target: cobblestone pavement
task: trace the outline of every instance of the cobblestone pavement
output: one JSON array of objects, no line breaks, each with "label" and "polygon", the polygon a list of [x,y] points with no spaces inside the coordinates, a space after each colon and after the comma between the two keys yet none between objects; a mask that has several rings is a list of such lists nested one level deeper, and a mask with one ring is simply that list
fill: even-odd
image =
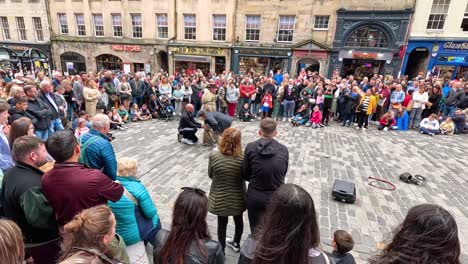
[{"label": "cobblestone pavement", "polygon": [[[466,157],[468,142],[466,136],[436,136],[432,138],[415,132],[378,131],[374,126],[366,131],[360,131],[335,124],[321,129],[314,129],[302,127],[294,128],[287,124],[280,122],[277,140],[286,145],[290,152],[290,165],[287,176],[287,182],[297,184],[305,188],[313,197],[320,225],[321,244],[325,250],[330,250],[330,238],[335,229],[343,229],[351,232],[356,243],[353,253],[359,263],[363,263],[383,243],[391,237],[391,232],[404,218],[407,212],[412,206],[423,203],[435,203],[449,210],[457,220],[463,255],[462,263],[468,263],[468,164]],[[115,132],[116,139],[113,144],[118,157],[126,156],[137,158],[139,162],[139,175],[150,193],[157,207],[164,228],[170,228],[172,206],[182,186],[197,186],[209,192],[211,182],[207,174],[207,160],[212,149],[199,144],[190,146],[177,142],[177,120],[169,121],[153,120],[141,123],[132,123],[129,130]],[[331,199],[331,189],[335,178],[354,182],[357,187],[358,201],[353,205],[339,203]],[[235,121],[233,127],[241,128],[243,145],[257,139],[258,122],[242,123]],[[426,186],[409,185],[398,180],[398,175],[404,172],[424,175],[429,179]],[[372,176],[390,181],[396,185],[396,190],[391,192],[374,188],[368,185],[368,176]],[[216,239],[216,216],[209,214],[208,221],[212,237]],[[238,254],[226,248],[227,263],[237,263]],[[243,240],[249,231],[247,212],[244,216],[245,223]],[[228,237],[234,233],[233,222],[231,218],[228,228]],[[202,130],[196,133],[201,140]]]}]

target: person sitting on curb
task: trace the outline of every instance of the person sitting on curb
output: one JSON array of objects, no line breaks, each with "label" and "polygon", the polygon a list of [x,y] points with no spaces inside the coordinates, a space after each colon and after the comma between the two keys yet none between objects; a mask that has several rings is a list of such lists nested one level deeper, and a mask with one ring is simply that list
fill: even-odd
[{"label": "person sitting on curb", "polygon": [[194,110],[194,106],[192,104],[188,104],[185,108],[186,111],[182,113],[182,115],[179,121],[178,134],[178,141],[189,145],[192,145],[198,142],[198,138],[196,135],[196,133],[199,128],[203,128],[204,126],[196,121],[193,115]]},{"label": "person sitting on curb", "polygon": [[435,135],[440,133],[439,127],[439,123],[437,119],[437,115],[436,114],[432,114],[427,118],[425,118],[421,121],[420,126],[420,133],[423,134],[427,134],[431,136]]},{"label": "person sitting on curb", "polygon": [[203,141],[203,145],[208,146],[212,146],[218,143],[219,136],[223,133],[225,129],[229,128],[232,124],[233,118],[227,115],[220,112],[205,112],[205,110],[200,110],[197,115],[205,122],[204,128]]}]

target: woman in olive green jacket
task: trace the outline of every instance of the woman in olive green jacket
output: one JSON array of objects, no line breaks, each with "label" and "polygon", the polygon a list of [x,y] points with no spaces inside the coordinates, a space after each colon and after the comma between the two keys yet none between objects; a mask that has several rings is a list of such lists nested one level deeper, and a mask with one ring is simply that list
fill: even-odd
[{"label": "woman in olive green jacket", "polygon": [[226,244],[226,229],[229,216],[233,216],[235,224],[235,234],[233,239],[227,241],[227,245],[237,252],[241,249],[239,245],[243,229],[243,213],[246,209],[245,195],[246,193],[245,183],[242,174],[242,167],[243,157],[241,141],[241,131],[235,128],[227,128],[222,135],[219,144],[219,151],[212,152],[209,157],[208,172],[209,176],[212,180],[211,190],[209,196],[209,212],[218,216],[218,239],[224,251]]}]

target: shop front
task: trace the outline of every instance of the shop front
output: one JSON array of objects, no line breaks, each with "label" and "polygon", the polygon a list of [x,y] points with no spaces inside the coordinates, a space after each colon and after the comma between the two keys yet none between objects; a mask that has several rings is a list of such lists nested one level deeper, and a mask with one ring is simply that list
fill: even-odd
[{"label": "shop front", "polygon": [[50,71],[50,46],[46,45],[28,44],[13,44],[9,43],[9,44],[0,45],[1,49],[0,66],[10,68],[27,73],[34,75],[37,70],[42,70],[48,72]]},{"label": "shop front", "polygon": [[387,11],[348,11],[344,9],[338,9],[338,14],[336,31],[330,58],[329,70],[328,76],[344,76],[354,75],[356,79],[361,80],[365,77],[371,77],[375,74],[397,76],[401,66],[403,45],[407,31],[410,15],[414,12],[410,9]]},{"label": "shop front", "polygon": [[90,42],[52,41],[54,59],[61,68],[62,71],[73,75],[83,71],[103,71],[105,70],[130,72],[143,71],[150,73],[156,71],[156,54],[155,45],[149,44],[140,45],[136,44],[114,44]]},{"label": "shop front", "polygon": [[203,47],[199,46],[195,47],[174,45],[168,47],[169,61],[169,68],[171,74],[184,72],[191,76],[198,68],[203,72],[205,76],[211,73],[221,74],[224,71],[229,70],[229,64],[230,50],[222,47]]},{"label": "shop front", "polygon": [[468,41],[458,41],[438,39],[436,40],[429,40],[410,40],[407,47],[401,73],[403,75],[408,75],[409,78],[415,78],[421,71],[426,75],[431,74],[437,77],[468,80]]},{"label": "shop front", "polygon": [[303,68],[306,71],[317,72],[323,74],[326,72],[327,63],[328,59],[328,53],[330,49],[325,45],[317,42],[313,40],[309,40],[299,43],[293,47],[292,62],[292,68],[291,72],[298,75]]},{"label": "shop front", "polygon": [[234,47],[233,50],[232,68],[234,73],[241,74],[246,74],[252,72],[256,75],[266,75],[270,73],[270,71],[275,72],[280,69],[283,73],[290,72],[291,68],[291,60],[292,50],[290,49],[252,47]]}]

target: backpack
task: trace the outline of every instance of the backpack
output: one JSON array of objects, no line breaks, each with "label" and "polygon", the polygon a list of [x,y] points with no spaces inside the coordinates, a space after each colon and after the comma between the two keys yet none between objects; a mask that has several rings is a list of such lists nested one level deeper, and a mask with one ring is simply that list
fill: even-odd
[{"label": "backpack", "polygon": [[80,136],[78,140],[79,144],[80,144],[81,150],[79,159],[79,163],[85,164],[86,166],[90,167],[89,161],[88,158],[86,151],[87,147],[96,141],[101,137],[99,136],[94,136],[89,139],[83,144],[82,141],[82,137],[84,136]]}]

